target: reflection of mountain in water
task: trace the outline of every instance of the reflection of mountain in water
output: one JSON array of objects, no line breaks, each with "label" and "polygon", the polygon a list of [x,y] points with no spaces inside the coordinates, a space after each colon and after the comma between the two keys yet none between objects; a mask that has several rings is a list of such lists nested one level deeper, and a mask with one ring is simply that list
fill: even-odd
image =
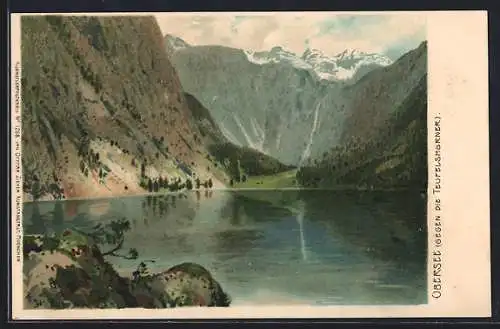
[{"label": "reflection of mountain in water", "polygon": [[308,217],[311,221],[320,221],[329,233],[351,245],[365,251],[369,256],[400,262],[411,261],[415,258],[425,258],[426,252],[425,246],[426,242],[426,201],[420,197],[418,193],[406,193],[368,192],[364,193],[334,192],[309,191],[301,194],[305,201]]},{"label": "reflection of mountain in water", "polygon": [[413,257],[421,259],[426,256],[426,201],[416,193],[360,192],[308,190],[298,191],[251,191],[239,192],[232,201],[239,207],[243,208],[245,214],[257,222],[290,216],[296,219],[301,242],[301,247],[306,254],[308,243],[314,244],[313,237],[304,234],[308,226],[319,225],[333,238],[341,240],[348,245],[372,257],[401,262],[413,261]]},{"label": "reflection of mountain in water", "polygon": [[[355,303],[412,303],[425,301],[426,236],[425,201],[420,196],[406,193],[305,191],[278,191],[196,192],[173,195],[138,197],[92,201],[80,201],[77,214],[69,216],[64,203],[25,204],[25,228],[27,232],[59,231],[67,227],[89,227],[97,222],[126,217],[130,220],[132,229],[127,235],[125,248],[137,248],[141,259],[153,259],[157,262],[151,266],[163,269],[179,262],[190,261],[202,264],[212,271],[238,300],[255,292],[256,286],[266,290],[262,294],[286,293],[318,302],[339,303],[343,301]],[[111,259],[119,268],[130,269],[135,268],[137,261]],[[106,204],[104,213],[91,212],[94,203]]]},{"label": "reflection of mountain in water", "polygon": [[47,215],[40,213],[40,208],[38,204],[34,203],[31,207],[30,215],[29,216],[25,210],[23,213],[23,218],[29,218],[29,222],[25,220],[25,224],[23,225],[24,233],[27,234],[41,234],[46,233]]},{"label": "reflection of mountain in water", "polygon": [[299,206],[297,217],[296,215],[297,222],[299,226],[300,236],[301,250],[302,256],[305,261],[307,260],[307,252],[306,243],[304,235],[304,211],[305,213],[304,204],[300,202],[300,208]]}]

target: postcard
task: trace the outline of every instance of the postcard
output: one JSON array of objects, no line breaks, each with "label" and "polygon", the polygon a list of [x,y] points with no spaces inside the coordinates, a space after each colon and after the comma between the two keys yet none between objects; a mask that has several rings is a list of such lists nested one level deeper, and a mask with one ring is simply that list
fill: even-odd
[{"label": "postcard", "polygon": [[14,319],[119,319],[488,317],[491,313],[490,273],[487,14],[481,11],[439,12],[268,12],[11,14],[11,207],[12,315]]}]

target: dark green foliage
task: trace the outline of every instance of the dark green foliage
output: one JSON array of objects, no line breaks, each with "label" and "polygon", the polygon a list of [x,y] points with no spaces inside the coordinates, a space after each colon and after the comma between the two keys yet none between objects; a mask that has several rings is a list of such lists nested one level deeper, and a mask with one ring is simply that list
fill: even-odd
[{"label": "dark green foliage", "polygon": [[[148,278],[151,274],[147,266],[145,261],[141,261],[143,262],[140,262],[136,269],[132,274],[132,283],[135,284],[140,283],[138,282],[142,279]],[[150,260],[150,262],[155,262],[154,260]]]},{"label": "dark green foliage", "polygon": [[214,296],[215,297],[215,305],[219,307],[229,307],[231,304],[232,300],[230,296],[219,287],[218,287],[219,292]]},{"label": "dark green foliage", "polygon": [[215,160],[221,163],[227,163],[226,168],[231,177],[236,181],[240,181],[242,175],[241,171],[250,176],[271,175],[286,171],[295,168],[292,166],[285,165],[273,158],[250,148],[246,147],[240,147],[230,143],[224,143],[222,144],[212,145],[209,149]]},{"label": "dark green foliage", "polygon": [[319,187],[344,186],[370,188],[407,188],[425,190],[427,185],[427,95],[426,76],[424,76],[418,86],[407,98],[377,135],[378,137],[365,142],[352,138],[345,146],[336,148],[314,164],[306,165],[298,170],[296,179],[302,185],[308,187]]},{"label": "dark green foliage", "polygon": [[[196,296],[201,293],[210,293],[210,298],[204,306],[229,306],[231,301],[229,296],[207,270],[200,265],[193,263],[182,263],[166,271],[152,274],[146,263],[154,263],[154,260],[141,260],[131,278],[122,277],[104,257],[115,256],[134,260],[138,258],[137,249],[131,249],[124,255],[118,253],[122,246],[124,233],[131,228],[127,220],[114,220],[109,224],[98,223],[92,229],[84,231],[76,230],[65,230],[61,235],[23,235],[24,258],[29,260],[49,252],[62,254],[68,257],[70,264],[61,265],[50,263],[44,263],[48,273],[47,283],[41,282],[39,286],[25,287],[25,297],[29,308],[65,309],[70,308],[108,308],[112,309],[123,308],[165,308],[197,305]],[[185,281],[181,279],[180,286],[173,282],[174,288],[187,288],[185,299],[172,299],[168,294],[169,290],[162,279],[167,272],[176,275],[181,272]],[[191,290],[189,280],[207,280],[208,285]],[[104,252],[96,243],[104,246],[115,245],[110,251]]]},{"label": "dark green foliage", "polygon": [[82,159],[80,162],[80,170],[83,174],[85,170],[85,163]]},{"label": "dark green foliage", "polygon": [[137,259],[138,253],[136,249],[134,248],[129,249],[128,254],[125,255],[117,253],[123,248],[123,244],[125,239],[125,233],[130,230],[130,221],[124,218],[117,220],[113,220],[107,224],[99,223],[94,226],[91,231],[77,231],[79,233],[89,237],[97,244],[112,246],[108,251],[101,252],[103,256],[110,256],[119,257],[127,259]]},{"label": "dark green foliage", "polygon": [[192,190],[193,189],[193,185],[191,180],[189,179],[187,179],[186,182],[186,187],[188,190]]},{"label": "dark green foliage", "polygon": [[31,191],[30,191],[33,197],[33,200],[38,200],[44,193],[43,188],[40,182],[41,181],[36,180],[34,182],[33,180]]}]

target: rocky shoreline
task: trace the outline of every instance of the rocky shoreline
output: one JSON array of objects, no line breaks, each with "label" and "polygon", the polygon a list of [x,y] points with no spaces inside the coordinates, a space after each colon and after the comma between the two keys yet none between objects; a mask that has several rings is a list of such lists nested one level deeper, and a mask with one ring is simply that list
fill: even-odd
[{"label": "rocky shoreline", "polygon": [[187,306],[228,307],[231,303],[231,299],[221,286],[203,266],[193,263],[183,263],[157,273],[150,273],[145,263],[141,262],[130,278],[121,276],[106,259],[106,254],[92,238],[72,230],[66,230],[62,234],[49,236],[43,235],[27,235],[23,237],[24,247],[24,304],[26,309],[105,308],[170,308]]}]

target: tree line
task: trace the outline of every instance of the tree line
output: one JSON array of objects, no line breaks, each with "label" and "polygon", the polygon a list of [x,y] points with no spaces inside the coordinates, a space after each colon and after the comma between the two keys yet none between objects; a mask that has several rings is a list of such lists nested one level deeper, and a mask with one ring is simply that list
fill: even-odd
[{"label": "tree line", "polygon": [[178,191],[184,189],[191,190],[194,188],[199,189],[202,187],[209,189],[213,187],[213,182],[211,178],[203,182],[197,177],[194,182],[188,177],[184,182],[179,178],[172,179],[171,181],[166,177],[161,176],[156,178],[152,178],[145,175],[141,177],[140,186],[144,189],[150,192],[157,192],[162,189],[166,189],[170,191]]}]

